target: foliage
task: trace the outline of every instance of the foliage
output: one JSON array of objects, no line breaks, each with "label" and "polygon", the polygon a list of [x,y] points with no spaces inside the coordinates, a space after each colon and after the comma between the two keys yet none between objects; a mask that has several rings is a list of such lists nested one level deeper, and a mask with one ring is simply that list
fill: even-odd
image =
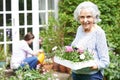
[{"label": "foliage", "polygon": [[1,44],[0,47],[0,61],[5,61],[6,60],[6,56],[8,55],[5,55],[3,46]]},{"label": "foliage", "polygon": [[59,47],[59,49],[57,49],[54,51],[55,55],[63,59],[69,60],[73,62],[79,62],[83,61],[92,60],[93,59],[92,52],[91,54],[88,50],[84,50],[80,49],[70,46],[66,46],[64,47]]},{"label": "foliage", "polygon": [[57,45],[61,46],[64,45],[64,27],[62,26],[60,26],[59,22],[54,19],[53,17],[49,17],[49,23],[47,28],[43,28],[40,33],[40,36],[43,37],[43,42],[42,47],[45,49],[46,53],[47,55],[47,53],[51,53],[52,49],[54,46],[59,46]]},{"label": "foliage", "polygon": [[120,67],[119,69],[120,63],[120,56],[119,55],[114,53],[111,51],[109,52],[110,58],[110,66],[106,69],[105,70],[105,75],[107,78],[107,80],[120,80]]},{"label": "foliage", "polygon": [[[104,0],[101,1],[97,0],[89,0],[87,1],[91,1],[98,5],[99,8],[101,12],[101,16],[100,17],[102,20],[103,21],[98,24],[105,30],[107,38],[108,44],[108,46],[114,48],[114,50],[116,53],[120,53],[120,34],[119,36],[120,28],[119,30],[120,23],[120,19],[119,15],[120,17],[119,11],[120,13],[120,0],[106,0],[108,1]],[[65,42],[64,40],[65,43],[63,44],[70,44],[70,43],[73,39],[75,35],[76,31],[76,29],[79,25],[79,24],[75,22],[77,21],[74,21],[73,17],[73,13],[78,4],[84,1],[85,0],[60,0],[59,3],[59,15],[60,13],[59,18],[63,17],[60,15],[64,14],[63,21],[65,21],[64,26],[65,24],[65,35],[64,33],[65,39],[64,38]],[[111,33],[112,31],[112,35]]]},{"label": "foliage", "polygon": [[50,73],[52,72],[40,73],[40,70],[31,70],[26,66],[24,69],[20,69],[15,72],[15,75],[8,77],[6,77],[4,70],[0,70],[0,80],[55,80],[55,77]]}]

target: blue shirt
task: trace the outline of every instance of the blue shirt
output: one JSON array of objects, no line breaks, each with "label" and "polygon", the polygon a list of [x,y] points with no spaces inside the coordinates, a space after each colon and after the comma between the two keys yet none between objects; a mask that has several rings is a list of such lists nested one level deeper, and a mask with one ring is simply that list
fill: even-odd
[{"label": "blue shirt", "polygon": [[95,73],[100,70],[103,74],[103,68],[104,70],[107,66],[108,68],[109,62],[110,64],[109,59],[108,49],[107,45],[106,38],[104,30],[100,27],[96,25],[95,24],[96,28],[94,30],[88,33],[85,33],[83,30],[82,26],[79,26],[77,30],[76,36],[71,45],[72,46],[74,46],[78,48],[88,49],[90,51],[95,55],[93,56],[96,64],[97,64],[98,68],[98,70],[94,70],[94,71],[89,68],[85,68],[78,70],[74,70],[72,71],[78,74],[91,74]]}]

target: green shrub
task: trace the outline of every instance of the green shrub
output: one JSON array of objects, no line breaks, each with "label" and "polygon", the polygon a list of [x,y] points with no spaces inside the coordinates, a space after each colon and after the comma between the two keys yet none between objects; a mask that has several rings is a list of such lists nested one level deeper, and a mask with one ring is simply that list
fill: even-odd
[{"label": "green shrub", "polygon": [[[120,12],[119,14],[120,10],[120,0],[100,0],[102,1],[98,0],[89,0],[87,1],[91,1],[98,5],[99,8],[101,12],[101,16],[100,17],[102,20],[103,21],[98,24],[105,30],[107,37],[108,42],[108,46],[114,48],[114,50],[116,53],[120,53],[120,34],[119,36],[120,28],[119,30],[120,24]],[[64,44],[70,44],[74,37],[76,32],[76,30],[79,24],[74,21],[73,17],[73,13],[78,4],[84,1],[85,0],[60,0],[59,3],[59,18],[62,19],[61,22],[62,20],[66,22],[64,23],[65,27],[65,32],[64,37],[65,35]],[[62,15],[63,13],[64,15],[64,16]]]},{"label": "green shrub", "polygon": [[60,26],[59,22],[52,17],[49,17],[49,23],[47,28],[43,28],[40,33],[40,36],[43,37],[43,42],[42,47],[45,51],[47,56],[51,57],[54,56],[51,52],[53,47],[56,46],[63,46],[64,44],[64,26],[61,24]]},{"label": "green shrub", "polygon": [[120,67],[119,69],[120,63],[119,64],[120,60],[120,56],[119,55],[112,52],[109,53],[110,57],[110,64],[108,68],[106,69],[105,70],[105,75],[107,79],[108,80],[120,80]]}]

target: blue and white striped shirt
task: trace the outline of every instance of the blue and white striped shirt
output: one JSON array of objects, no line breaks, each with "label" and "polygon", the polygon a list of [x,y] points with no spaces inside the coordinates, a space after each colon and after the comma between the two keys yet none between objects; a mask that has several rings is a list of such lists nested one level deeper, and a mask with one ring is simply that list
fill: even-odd
[{"label": "blue and white striped shirt", "polygon": [[74,71],[74,70],[72,71],[78,74],[91,74],[95,73],[99,70],[102,71],[103,74],[103,68],[104,70],[107,66],[108,68],[109,62],[110,64],[109,59],[108,49],[107,45],[106,38],[104,30],[100,27],[96,25],[96,26],[95,30],[89,33],[85,33],[83,30],[82,26],[79,26],[77,30],[76,36],[72,43],[71,42],[71,46],[76,46],[74,47],[86,49],[93,51],[91,52],[94,53],[94,59],[96,63],[98,66],[98,70],[93,70],[95,71],[88,69],[90,68],[86,68]]}]

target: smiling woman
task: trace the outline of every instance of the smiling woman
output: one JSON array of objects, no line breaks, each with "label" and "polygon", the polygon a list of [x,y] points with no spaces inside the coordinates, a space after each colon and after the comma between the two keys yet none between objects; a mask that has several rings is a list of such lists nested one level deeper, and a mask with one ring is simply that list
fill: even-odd
[{"label": "smiling woman", "polygon": [[86,10],[87,9],[83,9],[82,11],[81,9],[79,20],[81,24],[82,25],[85,32],[88,32],[92,30],[91,28],[93,28],[94,24],[94,18],[91,12]]},{"label": "smiling woman", "polygon": [[73,46],[77,48],[81,48],[85,50],[92,51],[94,60],[95,62],[95,64],[90,67],[77,70],[72,70],[72,74],[73,80],[99,80],[97,79],[102,80],[103,78],[103,70],[108,67],[109,63],[108,47],[107,46],[106,38],[104,30],[98,25],[97,26],[97,22],[101,21],[99,17],[100,16],[100,12],[96,4],[93,3],[88,1],[86,1],[81,3],[77,6],[77,7],[74,12],[74,16],[75,20],[79,22],[81,25],[78,27],[75,39],[73,41],[71,44],[71,46]]}]

